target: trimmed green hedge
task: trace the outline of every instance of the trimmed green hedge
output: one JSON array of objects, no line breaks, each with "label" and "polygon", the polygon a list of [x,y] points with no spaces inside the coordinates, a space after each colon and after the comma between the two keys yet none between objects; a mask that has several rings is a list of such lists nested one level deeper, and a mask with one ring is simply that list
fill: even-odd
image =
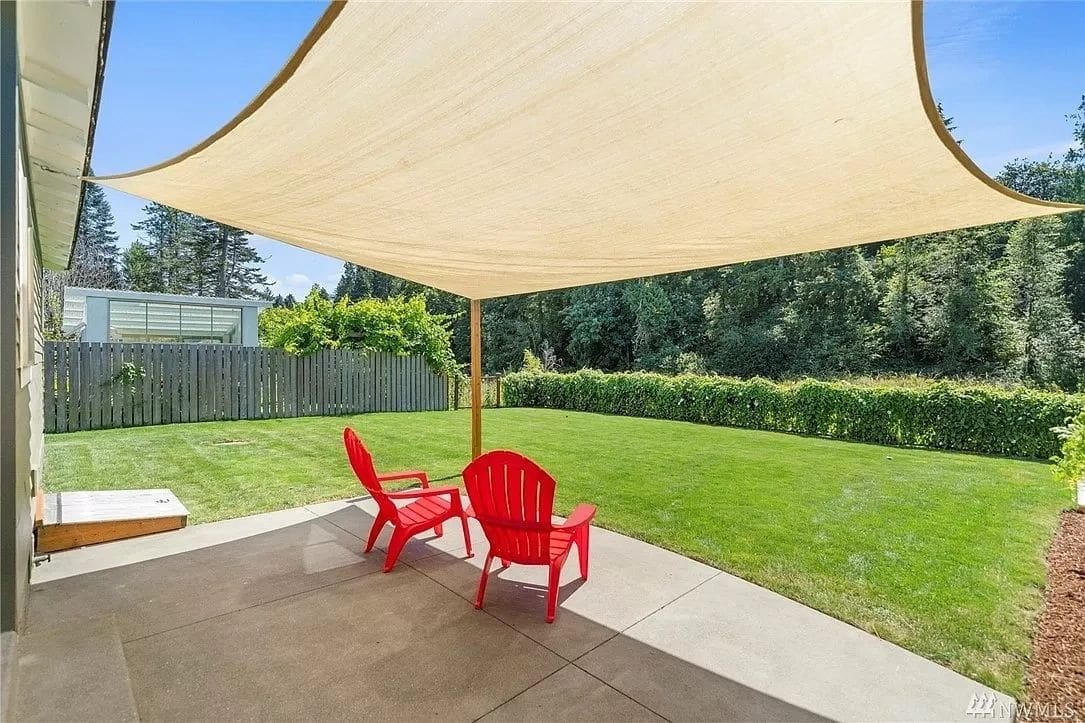
[{"label": "trimmed green hedge", "polygon": [[1085,396],[1055,392],[936,382],[924,387],[860,386],[848,383],[811,380],[779,383],[757,378],[746,380],[723,377],[681,375],[672,377],[648,373],[605,373],[587,370],[569,374],[528,372],[514,373],[503,377],[504,397],[509,406],[543,407],[674,420],[804,434],[889,445],[939,448],[1029,458],[1049,458],[1059,452],[1060,441],[1052,429],[1085,409]]}]

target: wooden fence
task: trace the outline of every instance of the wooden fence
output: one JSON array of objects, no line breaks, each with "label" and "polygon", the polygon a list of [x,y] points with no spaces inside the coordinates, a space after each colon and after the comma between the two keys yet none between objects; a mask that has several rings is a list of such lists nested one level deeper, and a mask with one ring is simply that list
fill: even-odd
[{"label": "wooden fence", "polygon": [[186,422],[346,414],[380,411],[412,411],[449,409],[448,379],[433,372],[421,357],[327,349],[301,358],[276,349],[220,345],[127,343],[45,342],[44,349],[44,423],[46,432],[54,432]]}]

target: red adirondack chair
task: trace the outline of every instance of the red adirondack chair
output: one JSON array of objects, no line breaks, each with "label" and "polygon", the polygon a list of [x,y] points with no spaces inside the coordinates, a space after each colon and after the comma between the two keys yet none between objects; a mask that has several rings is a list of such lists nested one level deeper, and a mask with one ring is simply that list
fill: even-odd
[{"label": "red adirondack chair", "polygon": [[578,549],[581,578],[588,579],[590,524],[596,512],[596,506],[583,503],[578,505],[564,524],[553,524],[552,519],[555,480],[535,462],[515,452],[501,450],[485,453],[473,461],[462,471],[473,514],[479,521],[491,546],[481,574],[475,608],[482,607],[492,559],[497,556],[506,568],[511,563],[549,566],[549,579],[546,621],[552,623],[555,616],[561,570],[575,542]]},{"label": "red adirondack chair", "polygon": [[[443,522],[457,517],[461,520],[468,558],[472,556],[471,541],[467,519],[462,503],[459,489],[455,486],[430,487],[427,474],[419,470],[382,474],[376,473],[371,454],[353,430],[347,426],[342,435],[350,464],[363,487],[367,490],[378,505],[378,513],[370,531],[365,551],[370,553],[385,524],[391,522],[394,529],[387,551],[384,572],[389,572],[394,566],[407,540],[420,533],[432,528],[438,537],[443,534]],[[421,489],[392,492],[383,491],[381,482],[417,478],[421,484]],[[402,507],[397,507],[393,500],[415,500]]]}]

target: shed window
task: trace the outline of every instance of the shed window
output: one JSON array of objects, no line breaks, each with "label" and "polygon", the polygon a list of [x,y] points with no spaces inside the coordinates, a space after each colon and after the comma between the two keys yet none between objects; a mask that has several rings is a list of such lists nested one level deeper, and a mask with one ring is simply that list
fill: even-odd
[{"label": "shed window", "polygon": [[110,341],[171,343],[175,342],[241,344],[241,310],[237,308],[154,302],[111,300],[109,304]]}]

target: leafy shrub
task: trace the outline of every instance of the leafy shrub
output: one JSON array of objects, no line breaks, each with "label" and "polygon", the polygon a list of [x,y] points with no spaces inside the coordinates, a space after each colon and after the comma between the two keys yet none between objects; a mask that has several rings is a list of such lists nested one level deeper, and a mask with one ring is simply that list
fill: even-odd
[{"label": "leafy shrub", "polygon": [[1069,421],[1065,427],[1059,427],[1054,430],[1063,441],[1060,455],[1054,460],[1056,464],[1054,469],[1056,478],[1068,485],[1073,485],[1080,481],[1085,480],[1085,412],[1081,412],[1075,419]]},{"label": "leafy shrub", "polygon": [[259,320],[260,339],[263,345],[283,349],[293,354],[306,355],[323,348],[335,348],[383,351],[401,355],[421,355],[435,372],[453,376],[462,374],[451,348],[450,316],[429,313],[422,295],[409,298],[393,297],[386,299],[368,298],[353,302],[345,298],[335,303],[313,290],[303,302],[291,308],[270,308],[261,313]]},{"label": "leafy shrub", "polygon": [[649,373],[605,373],[587,370],[570,374],[521,372],[508,375],[503,379],[506,405],[556,408],[630,416],[636,416],[805,434],[888,445],[940,448],[1029,458],[1048,458],[1058,451],[1058,440],[1051,428],[1085,409],[1085,396],[1026,389],[1006,390],[989,386],[936,382],[922,387],[859,386],[848,383],[807,380],[780,383],[757,378],[746,380],[723,377],[684,375],[671,377]]},{"label": "leafy shrub", "polygon": [[521,371],[525,372],[534,373],[543,372],[543,365],[540,359],[529,349],[524,349]]}]

